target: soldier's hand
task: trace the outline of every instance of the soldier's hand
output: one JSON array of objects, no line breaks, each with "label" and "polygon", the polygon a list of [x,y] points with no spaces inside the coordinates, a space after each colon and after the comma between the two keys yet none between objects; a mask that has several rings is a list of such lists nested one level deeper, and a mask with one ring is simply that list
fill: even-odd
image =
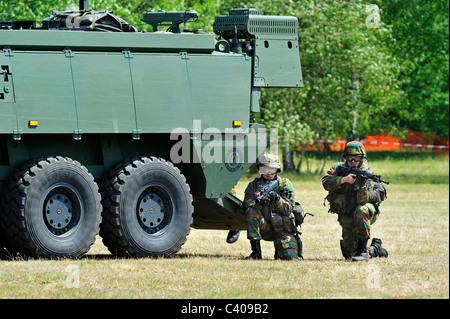
[{"label": "soldier's hand", "polygon": [[279,201],[279,197],[280,197],[276,192],[272,191],[268,194],[268,198],[273,202],[277,202]]},{"label": "soldier's hand", "polygon": [[356,180],[356,175],[352,173],[346,176],[341,179],[340,184],[341,185],[345,183],[354,184]]}]

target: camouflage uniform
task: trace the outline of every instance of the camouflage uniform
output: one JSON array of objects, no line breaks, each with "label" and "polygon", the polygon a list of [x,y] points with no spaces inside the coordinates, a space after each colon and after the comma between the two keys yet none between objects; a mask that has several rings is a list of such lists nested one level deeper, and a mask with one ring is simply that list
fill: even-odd
[{"label": "camouflage uniform", "polygon": [[[380,214],[379,203],[374,200],[375,194],[374,190],[376,183],[370,179],[366,179],[359,189],[355,189],[356,184],[351,184],[345,183],[339,186],[340,181],[345,176],[339,176],[337,170],[338,166],[349,166],[347,161],[333,164],[322,178],[322,184],[324,188],[332,194],[342,194],[345,202],[341,211],[334,213],[338,213],[338,221],[342,229],[341,251],[346,259],[354,257],[357,247],[357,242],[364,243],[367,247],[367,240],[371,237],[370,230]],[[366,155],[364,148],[360,142],[349,142],[343,155],[361,156],[361,161],[357,168],[362,170],[366,170],[370,171],[369,165],[365,157]],[[368,257],[373,257],[378,256],[383,257],[387,257],[387,251],[381,245],[381,239],[374,239],[368,251]]]},{"label": "camouflage uniform", "polygon": [[[343,253],[346,258],[353,255],[356,245],[357,239],[370,238],[370,227],[377,219],[381,211],[368,201],[369,197],[369,192],[374,186],[374,182],[369,180],[366,185],[355,192],[353,190],[353,185],[345,184],[338,186],[338,185],[343,176],[337,176],[336,169],[339,165],[346,165],[345,162],[333,164],[331,167],[322,178],[322,183],[325,190],[332,192],[338,192],[352,196],[356,196],[355,205],[344,212],[338,214],[338,221],[342,229],[342,237]],[[359,168],[362,169],[369,169],[369,165],[365,159],[363,163]]]},{"label": "camouflage uniform", "polygon": [[257,192],[267,183],[272,182],[260,177],[250,182],[245,191],[244,206],[246,209],[245,217],[247,228],[247,236],[249,240],[261,240],[274,241],[276,253],[276,258],[285,259],[297,259],[299,255],[298,248],[298,243],[294,233],[281,230],[276,231],[271,221],[271,215],[272,213],[288,217],[292,214],[295,202],[293,184],[287,179],[276,176],[279,182],[279,189],[280,189],[278,201],[274,203],[270,202],[266,204],[256,203]]}]

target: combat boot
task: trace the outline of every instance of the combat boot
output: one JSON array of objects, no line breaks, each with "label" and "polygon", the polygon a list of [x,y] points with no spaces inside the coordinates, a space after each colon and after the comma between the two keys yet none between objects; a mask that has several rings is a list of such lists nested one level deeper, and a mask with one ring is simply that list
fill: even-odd
[{"label": "combat boot", "polygon": [[369,250],[371,257],[388,257],[388,253],[386,249],[380,245],[382,245],[382,243],[381,239],[377,238],[373,238],[372,241],[371,246],[370,244]]},{"label": "combat boot", "polygon": [[236,230],[230,230],[228,233],[227,237],[226,242],[230,244],[234,243],[238,240],[240,233],[240,231]]},{"label": "combat boot", "polygon": [[262,254],[260,244],[260,240],[250,240],[250,241],[252,252],[246,259],[254,260],[258,259],[262,259]]},{"label": "combat boot", "polygon": [[356,251],[354,256],[352,259],[352,261],[369,261],[369,254],[367,249],[367,245],[368,239],[359,239],[358,238]]}]

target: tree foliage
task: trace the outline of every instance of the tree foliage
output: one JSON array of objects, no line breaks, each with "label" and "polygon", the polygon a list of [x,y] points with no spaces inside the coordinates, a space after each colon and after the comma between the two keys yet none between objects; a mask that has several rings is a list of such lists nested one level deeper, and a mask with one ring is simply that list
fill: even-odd
[{"label": "tree foliage", "polygon": [[433,132],[439,135],[448,136],[449,132],[449,0],[411,0],[405,1],[397,0],[379,1],[383,18],[392,28],[392,32],[395,42],[389,43],[389,48],[398,61],[401,71],[398,77],[401,87],[407,98],[407,103],[400,114],[399,118],[403,126],[422,132]]}]

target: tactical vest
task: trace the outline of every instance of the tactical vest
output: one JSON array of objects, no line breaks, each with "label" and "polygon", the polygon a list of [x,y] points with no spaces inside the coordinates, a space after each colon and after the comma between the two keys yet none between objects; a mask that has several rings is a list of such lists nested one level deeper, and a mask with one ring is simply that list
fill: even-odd
[{"label": "tactical vest", "polygon": [[288,216],[277,213],[275,208],[272,210],[270,218],[271,224],[273,225],[275,232],[279,232],[283,231],[291,233],[296,234],[300,233],[299,229],[304,222],[305,214],[301,205],[297,202],[295,202],[294,210]]},{"label": "tactical vest", "polygon": [[373,203],[375,207],[378,211],[378,207],[387,197],[387,193],[386,189],[382,183],[378,183],[374,182],[373,187],[366,185],[369,189],[368,188],[366,199],[367,201],[363,203],[361,202],[357,202],[357,193],[350,184],[344,185],[341,190],[333,192],[329,192],[324,201],[324,207],[325,205],[325,201],[329,201],[329,208],[328,212],[332,213],[341,214],[350,214],[355,210],[357,205],[362,205],[366,203]]}]

